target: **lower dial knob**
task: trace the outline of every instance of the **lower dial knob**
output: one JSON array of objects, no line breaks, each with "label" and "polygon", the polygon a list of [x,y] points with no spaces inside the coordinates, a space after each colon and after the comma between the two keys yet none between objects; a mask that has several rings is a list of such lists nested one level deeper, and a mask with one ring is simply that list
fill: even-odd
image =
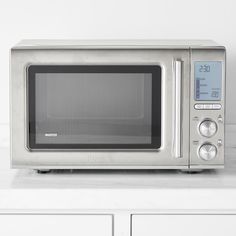
[{"label": "lower dial knob", "polygon": [[216,133],[217,129],[217,124],[213,121],[209,120],[205,120],[200,124],[199,128],[200,134],[205,137],[209,137],[208,138],[213,136]]},{"label": "lower dial knob", "polygon": [[204,144],[200,147],[199,152],[199,157],[204,160],[207,161],[211,160],[215,158],[217,154],[217,149],[215,145],[208,143],[210,144]]}]

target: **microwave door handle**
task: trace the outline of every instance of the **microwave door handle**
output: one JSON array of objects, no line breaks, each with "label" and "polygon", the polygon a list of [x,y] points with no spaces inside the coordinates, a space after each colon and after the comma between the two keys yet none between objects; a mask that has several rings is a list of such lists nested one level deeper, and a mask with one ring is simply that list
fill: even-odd
[{"label": "microwave door handle", "polygon": [[181,112],[182,92],[182,61],[180,60],[176,60],[175,63],[174,67],[175,69],[175,121],[174,128],[175,126],[174,143],[174,154],[176,158],[181,158],[181,117]]}]

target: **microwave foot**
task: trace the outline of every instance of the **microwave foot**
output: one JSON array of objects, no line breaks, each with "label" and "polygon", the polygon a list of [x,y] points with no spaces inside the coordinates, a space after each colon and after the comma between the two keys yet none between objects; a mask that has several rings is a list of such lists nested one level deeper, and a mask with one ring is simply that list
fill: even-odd
[{"label": "microwave foot", "polygon": [[193,174],[197,174],[203,172],[203,169],[183,169],[179,170],[180,172],[181,173]]},{"label": "microwave foot", "polygon": [[38,169],[36,170],[38,174],[46,174],[50,172],[52,170],[48,169]]}]

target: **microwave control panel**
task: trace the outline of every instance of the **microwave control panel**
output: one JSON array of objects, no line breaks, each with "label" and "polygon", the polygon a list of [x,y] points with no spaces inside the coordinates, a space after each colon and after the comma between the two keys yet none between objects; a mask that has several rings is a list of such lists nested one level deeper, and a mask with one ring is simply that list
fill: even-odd
[{"label": "microwave control panel", "polygon": [[204,166],[215,165],[224,165],[224,78],[224,67],[225,63],[223,50],[209,50],[207,53],[203,51],[193,50],[192,53],[191,89],[192,93],[191,97],[190,120],[190,166],[204,168]]}]

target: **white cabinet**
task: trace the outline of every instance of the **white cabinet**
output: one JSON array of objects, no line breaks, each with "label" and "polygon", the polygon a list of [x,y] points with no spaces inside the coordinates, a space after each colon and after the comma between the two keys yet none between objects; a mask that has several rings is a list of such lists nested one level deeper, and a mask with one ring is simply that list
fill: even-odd
[{"label": "white cabinet", "polygon": [[28,236],[50,236],[55,235],[60,236],[64,236],[68,235],[73,236],[112,236],[112,215],[0,215],[0,235],[9,236],[17,235]]},{"label": "white cabinet", "polygon": [[190,236],[188,235],[195,236],[236,236],[236,215],[132,215],[132,236]]}]

